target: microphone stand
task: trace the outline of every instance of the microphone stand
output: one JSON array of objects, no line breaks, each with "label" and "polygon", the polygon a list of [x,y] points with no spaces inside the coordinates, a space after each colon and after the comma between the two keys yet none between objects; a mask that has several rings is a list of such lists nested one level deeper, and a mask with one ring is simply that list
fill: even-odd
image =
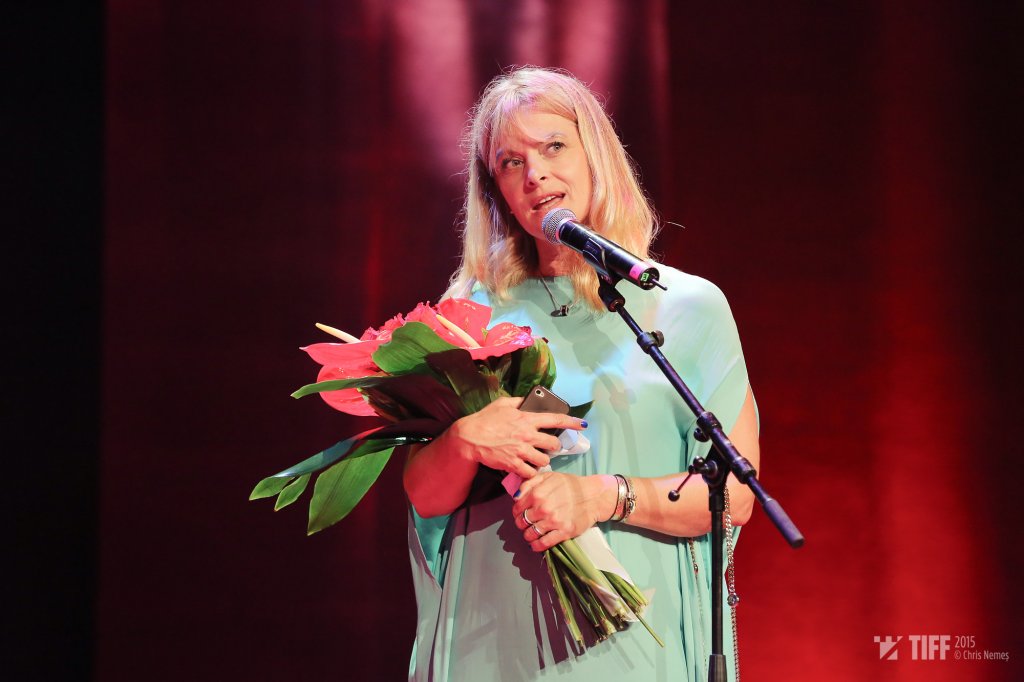
[{"label": "microphone stand", "polygon": [[[756,471],[726,436],[715,415],[703,407],[660,350],[665,338],[660,331],[644,332],[625,308],[625,299],[614,286],[622,278],[599,272],[599,295],[609,311],[617,313],[634,333],[642,350],[650,356],[696,417],[695,438],[701,442],[711,442],[712,447],[705,458],[696,458],[689,468],[689,475],[700,473],[709,486],[709,506],[712,518],[712,649],[709,659],[708,682],[726,682],[727,674],[723,643],[723,592],[724,570],[723,564],[725,487],[730,470],[739,481],[751,489],[772,522],[791,546],[796,549],[803,545],[804,538],[777,501],[765,492],[756,477]],[[679,499],[679,491],[689,478],[688,475],[676,490],[669,492],[669,499],[674,502]]]}]

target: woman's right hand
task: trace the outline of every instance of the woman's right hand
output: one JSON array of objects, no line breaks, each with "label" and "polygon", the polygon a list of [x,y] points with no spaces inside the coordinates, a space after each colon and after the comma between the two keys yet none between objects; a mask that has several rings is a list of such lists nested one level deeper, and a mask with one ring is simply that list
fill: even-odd
[{"label": "woman's right hand", "polygon": [[405,490],[417,513],[426,518],[450,513],[465,501],[479,465],[516,474],[525,480],[536,476],[537,468],[547,465],[551,459],[548,453],[560,449],[559,438],[541,432],[541,429],[583,429],[582,419],[551,413],[534,413],[519,411],[522,398],[499,398],[481,410],[458,420],[434,441],[424,446],[411,448],[403,478]]},{"label": "woman's right hand", "polygon": [[456,421],[444,435],[445,444],[461,457],[488,467],[516,474],[525,479],[532,478],[540,467],[546,466],[551,459],[548,453],[558,451],[561,447],[558,437],[540,431],[544,429],[583,429],[582,420],[566,415],[525,412],[518,409],[523,398],[499,398],[481,410]]}]

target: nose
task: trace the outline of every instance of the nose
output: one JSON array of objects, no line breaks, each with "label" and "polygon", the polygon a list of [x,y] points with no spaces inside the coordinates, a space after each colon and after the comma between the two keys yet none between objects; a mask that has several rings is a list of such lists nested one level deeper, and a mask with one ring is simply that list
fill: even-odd
[{"label": "nose", "polygon": [[537,186],[541,181],[546,180],[547,174],[547,168],[542,162],[532,161],[528,165],[525,177],[528,186]]}]

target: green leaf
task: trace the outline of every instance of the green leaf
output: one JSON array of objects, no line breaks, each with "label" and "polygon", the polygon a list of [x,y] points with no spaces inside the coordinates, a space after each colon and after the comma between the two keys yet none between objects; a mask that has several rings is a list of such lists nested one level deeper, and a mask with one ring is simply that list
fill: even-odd
[{"label": "green leaf", "polygon": [[[423,376],[416,374],[402,374],[400,375],[378,375],[349,379],[328,380],[305,385],[293,392],[291,396],[295,398],[300,398],[313,394],[354,388],[359,389],[377,388],[384,390],[395,390],[390,387],[396,384],[401,385],[408,381]],[[438,385],[443,385],[435,380]]]},{"label": "green leaf", "polygon": [[346,454],[365,439],[371,431],[362,433],[337,443],[297,464],[273,475],[264,481],[274,478],[281,479],[289,479],[323,469],[332,464]]},{"label": "green leaf", "polygon": [[[408,442],[404,444],[421,443],[426,443],[442,433],[451,423],[428,418],[415,418],[386,425],[373,432],[373,438],[380,439],[388,437],[405,438]],[[401,445],[404,443],[396,443],[396,446]]]},{"label": "green leaf", "polygon": [[445,352],[430,354],[427,358],[428,365],[436,372],[446,378],[461,400],[465,413],[474,413],[482,409],[501,395],[498,380],[488,369],[481,369],[466,349],[453,349]]},{"label": "green leaf", "polygon": [[395,378],[387,375],[376,375],[372,376],[349,379],[340,379],[323,381],[305,385],[300,388],[290,395],[294,398],[299,398],[318,393],[353,388],[363,388],[376,386],[382,382]]},{"label": "green leaf", "polygon": [[487,364],[491,371],[497,378],[500,385],[505,386],[509,374],[512,369],[515,352],[486,359]]},{"label": "green leaf", "polygon": [[393,447],[382,450],[363,453],[354,452],[352,456],[345,458],[319,475],[315,483],[313,496],[310,504],[307,534],[311,535],[332,525],[346,516],[362,498],[379,476],[394,450]]},{"label": "green leaf", "polygon": [[524,397],[535,385],[542,385],[547,388],[551,388],[556,376],[555,365],[549,346],[541,339],[536,339],[533,345],[518,351],[519,357],[515,374],[515,382],[510,391],[511,396]]},{"label": "green leaf", "polygon": [[306,488],[310,479],[310,474],[305,474],[291,481],[280,493],[275,503],[274,510],[277,511],[291,504],[299,498]]},{"label": "green leaf", "polygon": [[[443,380],[432,375],[416,374],[408,374],[389,378],[388,382],[382,382],[372,389],[364,389],[373,406],[379,405],[383,408],[390,402],[392,408],[396,407],[402,412],[409,414],[410,418],[425,417],[449,424],[466,414],[462,402],[450,386]],[[392,414],[389,408],[386,413]],[[381,398],[390,399],[386,401]]]},{"label": "green leaf", "polygon": [[581,419],[587,414],[593,405],[593,401],[591,401],[586,403],[570,407],[568,414],[573,417]]},{"label": "green leaf", "polygon": [[[366,431],[338,443],[297,464],[260,481],[250,495],[249,500],[265,498],[279,494],[294,478],[316,472],[329,466],[340,459],[351,451],[350,457],[362,456],[368,452],[404,445],[429,442],[433,436],[424,435],[436,429],[435,423],[428,420],[410,420],[407,425],[402,423],[394,424]],[[410,433],[401,433],[402,429],[407,426]],[[379,431],[382,437],[374,437]]]},{"label": "green leaf", "polygon": [[455,346],[443,340],[425,324],[420,322],[409,322],[394,331],[390,341],[382,345],[373,353],[372,358],[379,368],[390,374],[425,373],[429,371],[426,361],[427,355],[457,348]]},{"label": "green leaf", "polygon": [[292,480],[292,477],[286,477],[272,476],[264,479],[259,482],[250,494],[249,501],[275,496]]}]

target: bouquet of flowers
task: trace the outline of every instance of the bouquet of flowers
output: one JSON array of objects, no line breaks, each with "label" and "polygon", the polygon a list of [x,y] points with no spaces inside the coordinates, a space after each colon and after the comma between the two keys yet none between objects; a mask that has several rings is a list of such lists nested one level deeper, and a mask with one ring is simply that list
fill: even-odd
[{"label": "bouquet of flowers", "polygon": [[[304,386],[291,395],[297,398],[317,393],[332,407],[348,414],[383,417],[388,424],[356,434],[291,467],[258,482],[249,499],[276,497],[275,511],[297,501],[316,474],[309,510],[307,533],[312,534],[332,525],[348,515],[377,479],[397,446],[428,443],[461,417],[476,412],[500,396],[524,397],[536,384],[550,388],[555,378],[555,365],[545,339],[533,337],[529,328],[502,322],[489,329],[491,309],[466,299],[448,299],[435,306],[420,304],[408,314],[394,317],[378,329],[369,329],[358,339],[338,330],[318,324],[321,329],[341,339],[343,343],[317,343],[303,349],[322,366],[316,383]],[[649,600],[618,570],[600,570],[576,540],[568,540],[544,552],[544,557],[566,624],[576,642],[583,648],[584,640],[574,614],[574,607],[583,613],[601,640],[637,620],[664,646],[640,615]],[[582,418],[591,405],[574,406],[569,414]],[[607,549],[602,537],[596,538]]]}]

